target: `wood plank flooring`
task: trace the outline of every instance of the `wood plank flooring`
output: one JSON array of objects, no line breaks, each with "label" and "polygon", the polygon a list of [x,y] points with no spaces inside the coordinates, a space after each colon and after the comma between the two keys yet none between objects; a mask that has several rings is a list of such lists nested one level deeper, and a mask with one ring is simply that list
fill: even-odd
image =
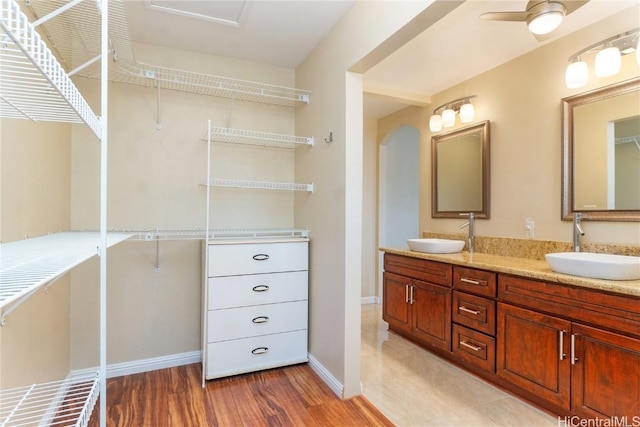
[{"label": "wood plank flooring", "polygon": [[[306,364],[292,366],[208,381],[205,388],[201,387],[201,364],[183,366],[109,379],[107,383],[107,426],[130,427],[272,426],[390,426],[394,425],[365,398],[361,396],[341,401]],[[95,407],[89,426],[99,427],[99,405]]]}]

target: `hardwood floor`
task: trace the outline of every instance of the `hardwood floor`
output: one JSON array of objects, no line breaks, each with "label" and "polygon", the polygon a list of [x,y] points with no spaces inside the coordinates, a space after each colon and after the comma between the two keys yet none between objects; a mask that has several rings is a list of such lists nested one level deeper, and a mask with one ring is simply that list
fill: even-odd
[{"label": "hardwood floor", "polygon": [[[107,426],[138,427],[259,426],[393,426],[363,395],[342,401],[328,388],[306,364],[299,365],[208,381],[206,387],[202,389],[200,363],[110,379],[107,383]],[[95,406],[89,427],[98,427],[99,404]]]}]

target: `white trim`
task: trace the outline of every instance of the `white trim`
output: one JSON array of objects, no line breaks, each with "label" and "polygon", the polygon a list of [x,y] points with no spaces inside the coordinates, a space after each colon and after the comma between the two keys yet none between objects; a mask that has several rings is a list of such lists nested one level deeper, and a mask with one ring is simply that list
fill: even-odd
[{"label": "white trim", "polygon": [[[107,365],[107,369],[106,377],[110,378],[146,372],[155,370],[168,368],[201,362],[201,351],[194,351],[190,352],[176,354],[132,361]],[[96,371],[96,367],[71,371],[69,376],[74,377],[80,375],[86,375]]]},{"label": "white trim", "polygon": [[361,297],[361,303],[362,305],[371,304],[377,304],[378,302],[378,297],[376,296],[369,296],[367,297]]},{"label": "white trim", "polygon": [[310,367],[329,387],[339,398],[343,399],[344,388],[343,384],[331,374],[331,372],[322,365],[314,356],[309,353],[308,356],[308,363]]}]

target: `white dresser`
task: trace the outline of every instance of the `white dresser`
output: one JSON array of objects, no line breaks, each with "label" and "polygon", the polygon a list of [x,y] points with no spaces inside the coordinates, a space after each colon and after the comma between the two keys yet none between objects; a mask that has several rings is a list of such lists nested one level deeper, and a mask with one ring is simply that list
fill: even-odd
[{"label": "white dresser", "polygon": [[303,362],[307,361],[308,289],[308,238],[293,238],[284,240],[237,241],[210,241],[203,261],[205,276],[203,283],[203,336],[203,367],[206,379],[210,379]]}]

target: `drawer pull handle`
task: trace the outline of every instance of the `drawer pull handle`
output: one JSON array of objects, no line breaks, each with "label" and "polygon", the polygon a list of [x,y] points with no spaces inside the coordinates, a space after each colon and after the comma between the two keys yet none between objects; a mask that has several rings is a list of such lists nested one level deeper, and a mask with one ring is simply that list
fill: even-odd
[{"label": "drawer pull handle", "polygon": [[264,292],[269,290],[269,286],[267,285],[258,285],[256,286],[255,286],[251,289],[255,292]]},{"label": "drawer pull handle", "polygon": [[459,280],[462,282],[464,282],[470,284],[477,285],[481,285],[481,282],[476,280],[468,279],[463,277]]},{"label": "drawer pull handle", "polygon": [[564,360],[566,356],[566,354],[564,351],[564,337],[567,331],[563,330],[559,330],[559,360]]},{"label": "drawer pull handle", "polygon": [[254,349],[250,352],[255,355],[264,354],[268,352],[268,347],[259,347]]},{"label": "drawer pull handle", "polygon": [[465,341],[459,341],[460,345],[464,346],[477,352],[482,350],[482,347],[476,346],[473,345],[468,343]]},{"label": "drawer pull handle", "polygon": [[257,254],[252,257],[252,258],[257,261],[264,261],[269,259],[269,255],[267,254]]},{"label": "drawer pull handle", "polygon": [[462,311],[475,315],[481,314],[480,313],[480,311],[470,309],[464,306],[459,306],[459,310]]},{"label": "drawer pull handle", "polygon": [[269,318],[266,316],[259,316],[252,319],[252,322],[257,324],[258,323],[264,323],[268,322]]}]

